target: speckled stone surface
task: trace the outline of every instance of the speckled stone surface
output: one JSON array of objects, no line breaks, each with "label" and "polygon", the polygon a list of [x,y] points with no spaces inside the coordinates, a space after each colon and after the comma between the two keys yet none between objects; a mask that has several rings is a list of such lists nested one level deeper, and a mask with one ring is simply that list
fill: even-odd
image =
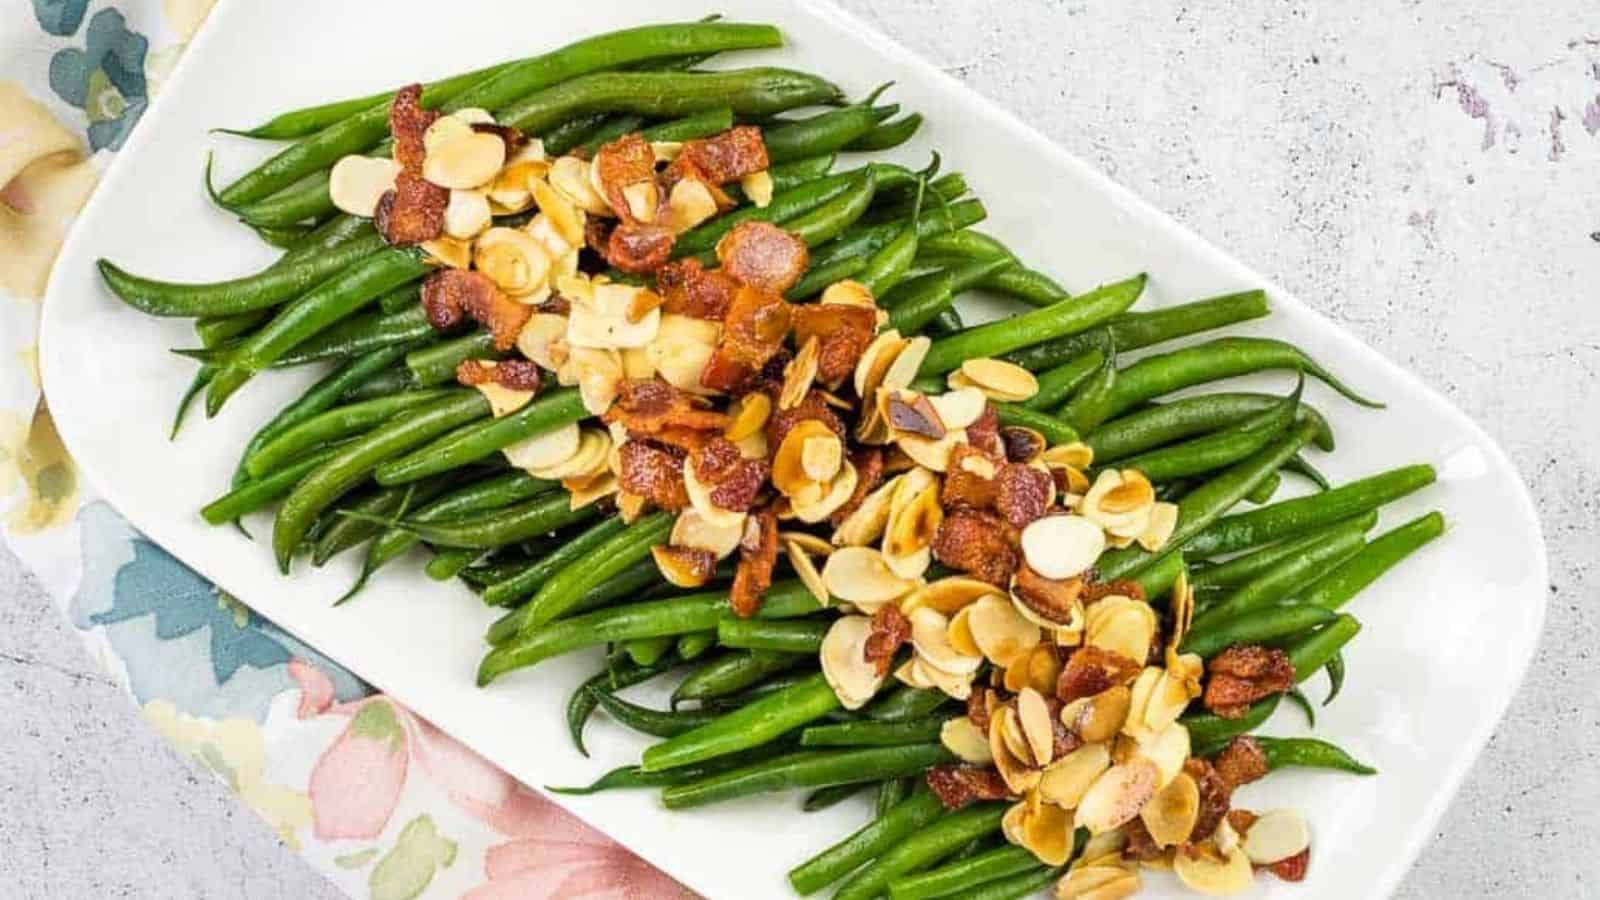
[{"label": "speckled stone surface", "polygon": [[[1600,15],[1592,0],[1360,0],[1113,3],[1030,0],[845,0],[844,4],[1294,292],[1445,393],[1500,440],[1521,470],[1539,505],[1553,564],[1547,631],[1522,692],[1399,894],[1401,898],[1600,896],[1600,741],[1600,469]],[[319,898],[336,893],[229,798],[225,789],[169,752],[85,655],[37,586],[0,550],[0,847],[0,894],[33,898],[136,897]]]}]

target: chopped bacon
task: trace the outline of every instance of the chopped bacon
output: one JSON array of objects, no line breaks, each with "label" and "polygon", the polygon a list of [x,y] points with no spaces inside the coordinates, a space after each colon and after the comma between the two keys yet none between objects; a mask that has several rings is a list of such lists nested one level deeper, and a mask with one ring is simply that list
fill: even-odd
[{"label": "chopped bacon", "polygon": [[493,336],[495,349],[507,350],[514,346],[518,336],[535,310],[508,297],[486,275],[473,271],[445,268],[431,274],[424,280],[421,295],[426,318],[434,328],[447,328],[459,323],[463,313],[487,327]]},{"label": "chopped bacon", "polygon": [[436,185],[409,171],[403,171],[396,177],[395,188],[384,193],[380,198],[374,214],[374,227],[391,246],[415,245],[438,238],[443,232],[445,211],[449,198],[449,191]]},{"label": "chopped bacon", "polygon": [[1011,795],[1003,779],[995,769],[953,764],[932,767],[926,772],[925,780],[931,790],[947,810],[959,809],[979,800],[997,800],[1006,798]]},{"label": "chopped bacon", "polygon": [[864,660],[875,665],[880,676],[887,675],[894,657],[904,643],[910,638],[911,626],[909,621],[896,604],[890,603],[879,608],[871,617],[871,630],[865,642]]},{"label": "chopped bacon", "polygon": [[728,415],[703,408],[695,397],[659,380],[621,382],[617,401],[602,417],[606,423],[619,422],[632,434],[656,437],[664,440],[668,429],[677,428],[699,431],[720,431],[728,425]]},{"label": "chopped bacon", "polygon": [[1280,879],[1287,882],[1296,883],[1304,879],[1308,869],[1310,848],[1308,847],[1299,853],[1288,858],[1264,867]]},{"label": "chopped bacon", "polygon": [[611,234],[616,225],[615,220],[598,216],[591,215],[586,217],[584,229],[584,242],[586,247],[603,257],[607,254]]},{"label": "chopped bacon", "polygon": [[685,143],[666,172],[668,183],[674,183],[682,177],[691,177],[695,174],[704,176],[702,180],[710,185],[718,186],[767,169],[770,163],[760,128],[755,126],[739,126],[707,139],[692,140]]},{"label": "chopped bacon", "polygon": [[1074,651],[1061,670],[1056,687],[1056,698],[1065,703],[1078,699],[1097,695],[1114,686],[1127,684],[1135,679],[1143,667],[1141,663],[1112,651],[1093,646],[1083,646]]},{"label": "chopped bacon", "polygon": [[941,503],[947,510],[959,508],[985,509],[993,507],[996,494],[996,477],[1001,467],[1000,459],[987,451],[969,444],[956,444],[952,450],[941,494]]},{"label": "chopped bacon", "polygon": [[1100,582],[1091,577],[1086,576],[1082,594],[1085,604],[1089,604],[1109,596],[1123,596],[1144,603],[1146,598],[1143,588],[1139,582],[1129,579],[1120,579],[1109,582]]},{"label": "chopped bacon", "polygon": [[393,157],[405,171],[420,175],[425,151],[423,140],[424,133],[440,116],[439,112],[422,109],[421,102],[423,88],[421,84],[410,84],[397,91],[391,104],[389,114],[389,126],[394,144]]},{"label": "chopped bacon", "polygon": [[1233,808],[1226,814],[1225,819],[1238,835],[1244,836],[1259,818],[1257,814],[1243,808]]},{"label": "chopped bacon", "polygon": [[852,375],[865,349],[870,345],[876,334],[876,310],[866,307],[835,303],[798,305],[794,310],[795,342],[802,347],[810,337],[816,337],[819,342],[818,381],[831,388],[836,388]]},{"label": "chopped bacon", "polygon": [[737,292],[725,315],[725,327],[719,344],[701,375],[701,383],[711,389],[732,392],[759,370],[781,349],[790,326],[790,306],[780,296],[746,287]]},{"label": "chopped bacon", "polygon": [[1032,522],[1044,516],[1052,488],[1051,477],[1045,472],[1019,463],[1007,463],[1001,466],[996,482],[995,508],[1011,526],[1020,530]]},{"label": "chopped bacon", "polygon": [[1189,837],[1189,843],[1197,843],[1211,836],[1229,811],[1232,790],[1209,762],[1198,758],[1190,758],[1184,763],[1183,770],[1193,778],[1199,789],[1199,813]]},{"label": "chopped bacon", "polygon": [[686,454],[697,450],[718,434],[717,432],[693,429],[679,426],[668,426],[648,435],[653,439],[662,444],[681,450]]},{"label": "chopped bacon", "polygon": [[1012,589],[1017,599],[1042,617],[1066,625],[1072,620],[1083,585],[1082,578],[1051,579],[1041,575],[1025,563],[1017,569]]},{"label": "chopped bacon", "polygon": [[1249,736],[1240,736],[1234,738],[1218,755],[1212,762],[1221,778],[1233,789],[1263,778],[1269,769],[1266,753],[1255,739]]},{"label": "chopped bacon", "polygon": [[715,251],[724,271],[743,285],[774,295],[781,295],[795,285],[808,267],[809,251],[805,243],[779,226],[768,222],[748,220],[738,224],[719,240]]},{"label": "chopped bacon", "polygon": [[863,447],[852,452],[851,460],[857,472],[857,482],[851,497],[830,516],[830,523],[836,526],[840,524],[854,512],[871,492],[877,489],[884,479],[884,455],[881,449],[874,447]]},{"label": "chopped bacon", "polygon": [[1265,697],[1291,690],[1295,683],[1295,666],[1283,650],[1255,645],[1231,646],[1209,661],[1207,668],[1207,681],[1203,701],[1206,709],[1223,718],[1236,719],[1245,717],[1251,704]]},{"label": "chopped bacon", "polygon": [[988,734],[991,720],[991,711],[998,703],[998,696],[995,691],[985,687],[975,687],[969,696],[966,715],[984,736]]},{"label": "chopped bacon", "polygon": [[546,299],[531,307],[534,312],[565,316],[570,315],[571,305],[568,299],[558,294],[553,294]]},{"label": "chopped bacon", "polygon": [[669,314],[677,314],[713,321],[722,321],[739,289],[738,283],[721,270],[706,270],[698,259],[690,257],[666,265],[657,271],[657,285],[665,300],[663,311]]},{"label": "chopped bacon", "polygon": [[843,440],[845,436],[844,424],[818,391],[812,390],[795,406],[789,409],[773,411],[764,426],[769,454],[775,455],[790,431],[802,421],[811,420],[820,421]]},{"label": "chopped bacon", "polygon": [[456,379],[461,385],[472,386],[491,382],[512,390],[531,391],[538,392],[542,379],[538,366],[527,359],[507,359],[496,364],[476,359],[468,359],[459,363],[456,369]]},{"label": "chopped bacon", "polygon": [[659,508],[675,512],[686,508],[689,504],[683,473],[684,453],[677,448],[663,445],[649,440],[628,440],[619,447],[619,484],[624,491],[644,497]]},{"label": "chopped bacon", "polygon": [[749,510],[770,472],[766,461],[746,459],[735,444],[720,435],[715,435],[689,455],[696,477],[702,483],[711,487],[710,500],[719,508],[737,512],[745,512]]},{"label": "chopped bacon", "polygon": [[1018,556],[1010,541],[1007,528],[1001,520],[989,513],[966,510],[957,510],[948,514],[936,533],[932,546],[933,557],[948,567],[966,572],[974,577],[1000,587],[1006,587],[1018,563]]},{"label": "chopped bacon", "polygon": [[654,184],[656,157],[650,144],[640,133],[635,132],[620,137],[602,146],[596,154],[593,169],[601,193],[624,224],[641,221],[633,214],[624,190],[640,183]]},{"label": "chopped bacon", "polygon": [[608,263],[625,272],[636,274],[645,274],[656,271],[670,260],[675,236],[668,226],[625,221],[611,231],[607,240],[604,256]]},{"label": "chopped bacon", "polygon": [[741,618],[750,618],[759,611],[764,593],[770,586],[778,552],[776,511],[769,507],[752,514],[747,522],[746,533],[740,545],[740,558],[730,590],[730,605],[735,615]]},{"label": "chopped bacon", "polygon": [[998,456],[1005,456],[1005,447],[999,435],[999,424],[998,411],[993,403],[987,403],[978,419],[966,428],[969,443],[976,447],[986,450]]},{"label": "chopped bacon", "polygon": [[1163,857],[1164,850],[1156,843],[1140,817],[1136,817],[1123,825],[1122,829],[1125,839],[1125,845],[1122,852],[1123,858],[1143,862],[1152,862]]},{"label": "chopped bacon", "polygon": [[471,130],[475,132],[493,134],[501,139],[505,146],[508,159],[526,145],[528,138],[521,130],[514,127],[490,122],[471,123]]}]

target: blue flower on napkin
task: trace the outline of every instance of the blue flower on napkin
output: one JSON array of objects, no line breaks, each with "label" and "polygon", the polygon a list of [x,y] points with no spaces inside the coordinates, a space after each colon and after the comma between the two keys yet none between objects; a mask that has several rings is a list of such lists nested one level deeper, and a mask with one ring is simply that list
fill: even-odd
[{"label": "blue flower on napkin", "polygon": [[41,28],[48,34],[63,37],[74,34],[82,22],[89,0],[33,0],[34,13]]},{"label": "blue flower on napkin", "polygon": [[[64,102],[84,110],[89,120],[88,137],[92,150],[119,148],[148,105],[144,66],[148,43],[146,38],[127,29],[123,15],[114,8],[99,10],[90,20],[85,35],[85,49],[69,48],[58,51],[49,62],[49,85]],[[71,10],[61,10],[63,28],[69,21]],[[51,5],[42,0],[36,0],[36,14],[42,5]]]}]

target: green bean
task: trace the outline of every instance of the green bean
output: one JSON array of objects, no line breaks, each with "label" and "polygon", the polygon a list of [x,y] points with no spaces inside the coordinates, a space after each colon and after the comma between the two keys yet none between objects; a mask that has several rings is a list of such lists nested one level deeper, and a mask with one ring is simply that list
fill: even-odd
[{"label": "green bean", "polygon": [[367,236],[376,234],[370,219],[339,213],[317,226],[291,248],[273,264],[274,268],[288,266]]},{"label": "green bean", "polygon": [[409,519],[392,524],[409,532],[422,541],[441,547],[483,550],[490,550],[550,533],[558,529],[595,518],[599,511],[592,505],[572,510],[569,497],[562,491],[550,496],[537,496],[520,504],[493,511],[473,518],[431,523]]},{"label": "green bean", "polygon": [[909,220],[895,237],[869,258],[866,265],[857,280],[875,297],[881,297],[902,280],[916,256],[919,239],[918,226],[926,184],[923,180],[919,185],[914,207]]},{"label": "green bean", "polygon": [[1139,584],[1144,595],[1149,601],[1153,602],[1168,594],[1179,576],[1187,571],[1184,554],[1180,551],[1165,556],[1140,570],[1132,576],[1132,580]]},{"label": "green bean", "polygon": [[1193,712],[1184,714],[1180,720],[1189,731],[1192,747],[1206,747],[1224,744],[1234,737],[1251,732],[1262,725],[1276,710],[1281,702],[1282,694],[1273,694],[1250,705],[1244,716],[1239,718],[1225,718],[1209,712]]},{"label": "green bean", "polygon": [[1195,619],[1192,630],[1203,633],[1213,626],[1238,615],[1271,607],[1292,596],[1316,581],[1319,577],[1357,554],[1365,545],[1365,522],[1356,519],[1339,527],[1326,531],[1322,541],[1282,560],[1232,591],[1226,598]]},{"label": "green bean", "polygon": [[671,651],[675,643],[675,638],[670,635],[632,640],[622,644],[622,650],[636,665],[653,665]]},{"label": "green bean", "polygon": [[875,169],[868,168],[858,180],[852,190],[806,213],[783,223],[784,229],[810,247],[816,247],[833,239],[850,227],[870,206],[877,184]]},{"label": "green bean", "polygon": [[895,900],[927,900],[964,893],[974,886],[1038,868],[1040,864],[1031,852],[1021,847],[1008,844],[958,862],[947,864],[931,871],[896,879],[888,884],[888,895]]},{"label": "green bean", "polygon": [[330,442],[362,433],[388,420],[397,414],[417,407],[432,404],[455,392],[447,388],[408,392],[336,407],[306,419],[284,430],[243,460],[245,469],[252,478],[260,478],[293,460],[305,451]]},{"label": "green bean", "polygon": [[[603,144],[644,127],[646,121],[642,116],[626,115],[613,116],[598,113],[567,120],[544,132],[541,136],[547,155],[553,157],[563,155],[579,147],[591,157]],[[658,71],[682,71],[693,68],[708,59],[711,55],[696,55],[639,65],[638,69]],[[730,123],[717,130],[725,130],[732,125]]]},{"label": "green bean", "polygon": [[479,461],[519,442],[577,422],[589,416],[577,388],[565,388],[550,393],[503,417],[465,425],[406,455],[389,461],[375,469],[375,480],[384,485],[402,484]]},{"label": "green bean", "polygon": [[999,270],[984,279],[980,286],[990,291],[1015,298],[1035,307],[1045,307],[1070,299],[1072,295],[1046,274],[1024,266],[1014,265]]},{"label": "green bean", "polygon": [[861,102],[799,120],[773,122],[763,129],[763,137],[770,160],[775,164],[839,150],[870,132],[886,117],[873,105],[889,84],[876,89]]},{"label": "green bean", "polygon": [[1126,310],[1142,292],[1147,276],[1141,274],[1125,281],[1101,287],[1087,294],[1018,316],[980,326],[934,342],[920,370],[924,374],[940,374],[956,368],[966,359],[1001,355],[1034,343],[1086,330]]},{"label": "green bean", "polygon": [[386,316],[409,311],[419,308],[422,282],[414,282],[395,289],[379,297],[377,303],[379,311]]},{"label": "green bean", "polygon": [[685,701],[707,701],[736,694],[776,673],[784,672],[811,658],[806,655],[761,651],[739,651],[718,657],[690,674],[672,694],[673,706]]},{"label": "green bean", "polygon": [[916,295],[945,280],[949,281],[950,289],[953,294],[958,295],[982,285],[986,279],[995,273],[1015,264],[1012,259],[1000,257],[956,261],[951,265],[942,267],[934,272],[903,281],[881,298],[881,305],[892,310],[913,303]]},{"label": "green bean", "polygon": [[175,440],[180,431],[189,409],[195,400],[209,383],[216,370],[212,364],[203,364],[196,372],[178,401],[169,430],[169,440]]},{"label": "green bean", "polygon": [[801,735],[801,747],[891,746],[938,741],[943,723],[943,719],[926,719],[918,721],[889,722],[858,721],[808,727]]},{"label": "green bean", "polygon": [[1106,363],[1106,355],[1102,350],[1095,349],[1086,352],[1062,364],[1037,375],[1039,390],[1035,395],[1022,403],[1025,408],[1040,412],[1053,409],[1059,406],[1090,377]]},{"label": "green bean", "polygon": [[703,631],[680,636],[677,641],[676,652],[679,658],[688,661],[695,660],[702,656],[717,644],[717,635],[715,631]]},{"label": "green bean", "polygon": [[[550,91],[583,83],[602,70],[648,60],[726,50],[779,46],[782,40],[775,28],[725,23],[653,25],[595,36],[542,55],[525,59],[494,76],[454,94],[424,91],[421,103],[426,107],[443,106],[446,111],[478,106],[500,112],[499,121],[535,134],[565,118],[606,108],[578,108],[538,124],[509,121],[518,114],[545,109]],[[330,165],[343,156],[368,150],[387,133],[390,101],[382,101],[287,148],[255,168],[222,191],[219,201],[231,209],[258,200]],[[522,101],[501,110],[519,97]]]},{"label": "green bean", "polygon": [[[870,782],[917,773],[931,766],[953,760],[953,755],[939,743],[910,746],[826,751],[804,751],[709,777],[696,782],[667,788],[662,795],[663,804],[669,809],[686,809],[755,794],[801,787],[817,787]],[[647,749],[642,767],[648,772],[671,767],[650,765],[650,750],[692,737],[695,731]],[[831,688],[823,687],[831,697]]]},{"label": "green bean", "polygon": [[1097,427],[1111,416],[1118,374],[1114,347],[1108,349],[1101,366],[1086,378],[1078,391],[1058,410],[1057,415],[1077,431],[1087,432]]},{"label": "green bean", "polygon": [[518,638],[565,614],[583,593],[605,579],[650,556],[652,546],[665,542],[675,518],[669,513],[662,511],[647,515],[630,524],[625,530],[605,540],[580,559],[554,575],[539,588],[528,602],[529,612]]},{"label": "green bean", "polygon": [[283,354],[272,364],[274,368],[285,368],[331,359],[345,359],[387,346],[412,343],[439,333],[428,323],[424,309],[415,300],[414,290],[407,308],[389,313],[379,310],[350,317],[327,329]]},{"label": "green bean", "polygon": [[1358,761],[1345,751],[1332,743],[1312,738],[1282,738],[1258,736],[1252,738],[1265,753],[1269,771],[1293,767],[1332,769],[1360,775],[1377,775],[1377,770]]},{"label": "green bean", "polygon": [[1205,629],[1191,631],[1184,642],[1183,651],[1196,654],[1205,659],[1209,659],[1228,647],[1236,645],[1262,644],[1298,635],[1313,628],[1329,624],[1337,617],[1333,613],[1320,607],[1301,604],[1264,608],[1229,614],[1225,617],[1209,621]]},{"label": "green bean", "polygon": [[1255,505],[1263,505],[1271,501],[1272,497],[1275,496],[1282,484],[1282,477],[1277,473],[1273,473],[1253,489],[1251,493],[1247,494],[1244,499]]},{"label": "green bean", "polygon": [[[386,368],[353,385],[343,392],[338,399],[348,402],[357,402],[416,388],[409,373],[402,365]],[[374,355],[394,352],[395,358],[403,357],[411,348],[403,346],[374,351]]]},{"label": "green bean", "polygon": [[870,785],[858,783],[851,783],[820,788],[808,794],[802,803],[802,812],[814,812],[823,810],[839,804],[858,794]]},{"label": "green bean", "polygon": [[1339,522],[1226,561],[1209,566],[1194,573],[1190,582],[1199,590],[1221,589],[1236,587],[1249,581],[1281,563],[1294,558],[1325,541],[1331,533],[1351,528],[1357,529],[1363,535],[1377,523],[1378,513],[1374,510],[1370,510],[1350,520]]},{"label": "green bean", "polygon": [[726,131],[733,127],[735,120],[734,111],[726,105],[713,105],[681,117],[662,122],[644,129],[640,134],[649,142],[681,143],[709,137]]},{"label": "green bean", "polygon": [[351,314],[383,292],[420,277],[428,268],[421,254],[409,248],[390,248],[356,262],[288,305],[228,356],[209,386],[207,397],[207,415],[215,415],[229,397],[257,373],[271,365],[298,344]]},{"label": "green bean", "polygon": [[[645,117],[638,115],[626,115],[608,116],[599,113],[594,117],[602,123],[574,146],[589,159],[603,146],[631,133],[640,131],[647,122]],[[590,119],[584,118],[569,120],[555,127],[560,128],[571,122],[582,122]],[[547,153],[554,153],[547,148]]]},{"label": "green bean", "polygon": [[255,227],[251,229],[262,241],[275,248],[287,250],[311,233],[315,227],[311,225],[277,227],[269,226]]},{"label": "green bean", "polygon": [[615,696],[608,691],[595,690],[594,700],[614,719],[629,729],[652,736],[668,738],[683,734],[720,718],[717,713],[698,711],[658,711],[634,704]]},{"label": "green bean", "polygon": [[902,286],[908,289],[897,297],[885,297],[885,304],[890,310],[890,326],[906,334],[914,334],[923,330],[927,325],[952,308],[955,297],[969,285],[999,269],[1013,264],[1008,259],[976,260],[940,273],[930,280],[919,279],[915,282],[906,282]]},{"label": "green bean", "polygon": [[1002,426],[1029,428],[1039,432],[1050,445],[1070,444],[1079,440],[1079,434],[1071,426],[1052,416],[1016,404],[1006,403],[996,403],[996,407],[999,420]]},{"label": "green bean", "polygon": [[550,792],[572,796],[585,796],[609,790],[666,787],[694,782],[713,775],[779,755],[789,749],[779,741],[742,754],[737,754],[695,766],[688,766],[661,772],[646,772],[636,765],[619,767],[607,773],[590,785],[579,787],[546,787]]},{"label": "green bean", "polygon": [[1295,665],[1297,683],[1305,680],[1322,668],[1360,631],[1360,622],[1347,614],[1339,614],[1337,620],[1329,625],[1295,639],[1283,648]]},{"label": "green bean", "polygon": [[881,855],[945,814],[944,808],[938,799],[925,788],[919,788],[911,797],[875,819],[848,837],[788,872],[791,887],[802,896],[813,894],[848,874],[864,863]]},{"label": "green bean", "polygon": [[1020,900],[1037,894],[1056,880],[1064,873],[1065,869],[1061,867],[1050,867],[1038,863],[1033,869],[1008,877],[978,885],[963,895],[965,900]]},{"label": "green bean", "polygon": [[1431,465],[1421,464],[1394,469],[1313,495],[1285,500],[1220,519],[1193,535],[1187,550],[1195,556],[1213,556],[1245,549],[1282,538],[1294,536],[1331,523],[1363,514],[1433,483],[1437,475]]},{"label": "green bean", "polygon": [[196,320],[194,329],[204,348],[212,349],[224,346],[233,339],[249,333],[258,326],[272,317],[273,311],[270,307],[233,314],[201,317]]},{"label": "green bean", "polygon": [[[548,556],[530,564],[516,575],[486,589],[483,599],[486,604],[497,606],[512,606],[523,597],[530,596],[537,587],[544,583],[556,573],[582,558],[627,527],[620,517],[608,516],[601,519]],[[489,641],[497,644],[495,629],[491,629]],[[501,638],[510,638],[514,632],[502,634]]]},{"label": "green bean", "polygon": [[1004,243],[989,235],[969,228],[929,237],[921,245],[921,251],[935,257],[945,256],[972,259],[1002,257],[1015,259],[1015,255]]},{"label": "green bean", "polygon": [[361,260],[385,249],[384,239],[374,233],[286,266],[275,266],[249,276],[218,282],[190,284],[155,280],[132,275],[104,258],[97,262],[97,267],[108,287],[127,304],[149,315],[191,317],[228,315],[273,307],[299,295]]},{"label": "green bean", "polygon": [[1007,359],[1034,372],[1058,365],[1089,349],[1112,345],[1125,353],[1193,334],[1264,316],[1270,311],[1263,291],[1254,290],[1211,298],[1147,312],[1131,312],[1115,318],[1103,328],[1034,345],[1008,354]]},{"label": "green bean", "polygon": [[502,355],[493,346],[493,335],[486,331],[478,331],[459,338],[418,349],[406,355],[405,362],[414,383],[421,387],[429,387],[455,382],[457,366],[466,359],[496,359]]},{"label": "green bean", "polygon": [[1300,593],[1299,601],[1332,610],[1338,610],[1353,597],[1412,553],[1444,533],[1444,518],[1439,512],[1430,512],[1377,537],[1356,554],[1323,575]]},{"label": "green bean", "polygon": [[645,749],[640,764],[647,771],[667,769],[698,762],[757,746],[792,729],[816,720],[839,708],[839,701],[823,674],[819,673],[780,692],[757,700],[737,710],[727,713],[710,723]]},{"label": "green bean", "polygon": [[902,778],[888,779],[880,782],[874,801],[874,815],[879,816],[883,815],[906,800],[916,787],[920,780],[915,776],[907,776]]},{"label": "green bean", "polygon": [[313,544],[312,561],[314,566],[321,566],[338,554],[368,541],[384,530],[384,526],[371,520],[403,515],[412,505],[428,502],[448,488],[448,479],[439,478],[398,488],[382,488],[348,506],[349,511],[361,514],[361,518],[346,516],[332,523]]},{"label": "green bean", "polygon": [[473,419],[488,415],[488,403],[477,391],[462,389],[431,405],[410,411],[346,446],[297,485],[279,509],[274,525],[273,548],[280,570],[287,573],[292,556],[311,524],[329,505],[369,476],[378,464],[443,432]]},{"label": "green bean", "polygon": [[[851,257],[870,257],[899,233],[899,223],[890,222],[873,225],[860,225],[847,231],[812,254],[811,265],[814,270]],[[987,216],[987,212],[980,200],[972,199],[951,204],[923,217],[918,224],[920,241],[977,224]]]},{"label": "green bean", "polygon": [[[927,172],[918,173],[913,191],[908,194],[903,186],[896,185],[891,189],[881,188],[874,200],[874,207],[862,219],[863,224],[903,223],[913,218],[918,208],[917,191],[921,191],[927,200],[923,208],[937,208],[954,202],[969,193],[970,188],[964,175],[959,172],[953,172],[928,180],[925,188],[921,186],[922,180],[931,178]],[[947,268],[953,264],[970,261],[966,259],[949,261],[938,268]],[[919,252],[908,264],[908,268],[921,257]]]},{"label": "green bean", "polygon": [[583,734],[586,723],[599,704],[596,695],[640,684],[668,670],[671,666],[661,665],[649,667],[625,665],[607,667],[581,684],[569,700],[566,710],[568,733],[575,746],[583,756],[588,757]]},{"label": "green bean", "polygon": [[896,148],[910,140],[919,130],[923,122],[923,116],[919,113],[912,113],[899,119],[882,122],[846,145],[843,149],[852,152],[881,152]]},{"label": "green bean", "polygon": [[316,451],[259,479],[244,481],[228,493],[203,507],[200,514],[209,525],[221,525],[263,508],[291,491],[300,480],[332,457],[339,450],[339,444]]},{"label": "green bean", "polygon": [[1117,468],[1138,470],[1152,481],[1163,482],[1206,473],[1232,464],[1258,451],[1290,425],[1295,419],[1300,400],[1302,386],[1297,386],[1294,392],[1273,407],[1237,424],[1198,438],[1132,456],[1117,462]]},{"label": "green bean", "polygon": [[867,719],[880,722],[892,722],[913,721],[930,715],[950,700],[942,691],[899,686],[886,695],[877,699],[862,711]]},{"label": "green bean", "polygon": [[[1239,422],[1266,411],[1282,401],[1281,397],[1264,394],[1242,393],[1218,393],[1195,396],[1150,406],[1109,421],[1088,433],[1084,439],[1094,452],[1095,462],[1102,464],[1121,459],[1186,438],[1207,433]],[[1330,451],[1334,449],[1333,435],[1321,414],[1307,404],[1301,403],[1298,415],[1315,422],[1319,428],[1315,443],[1321,450]]]},{"label": "green bean", "polygon": [[1191,546],[1192,540],[1253,489],[1261,481],[1276,471],[1284,461],[1310,442],[1315,432],[1315,424],[1301,422],[1256,454],[1231,466],[1186,494],[1178,502],[1178,524],[1161,554],[1152,554],[1135,546],[1104,554],[1097,563],[1101,578],[1108,580],[1126,577],[1155,561],[1161,555],[1181,549],[1187,554],[1206,555]]},{"label": "green bean", "polygon": [[718,643],[731,648],[798,653],[818,653],[830,623],[805,621],[793,622],[767,622],[758,620],[728,619],[718,623],[717,633]]},{"label": "green bean", "polygon": [[450,581],[478,560],[485,552],[480,548],[439,547],[434,549],[434,555],[424,567],[425,575],[435,581]]},{"label": "green bean", "polygon": [[1329,677],[1330,685],[1330,692],[1323,702],[1324,706],[1330,705],[1341,691],[1345,679],[1346,669],[1342,651],[1333,656],[1324,667]]},{"label": "green bean", "polygon": [[775,193],[770,203],[765,207],[749,206],[715,218],[682,235],[674,244],[674,254],[680,256],[711,250],[721,238],[742,221],[760,221],[780,223],[813,210],[857,189],[865,170],[853,170],[807,182],[781,193]]},{"label": "green bean", "polygon": [[[647,558],[634,563],[621,571],[584,590],[563,616],[571,617],[609,606],[619,600],[636,598],[646,589],[664,584],[653,560]],[[632,651],[646,657],[656,652],[645,647],[644,642],[652,639],[646,638],[629,644]],[[671,641],[665,641],[666,647],[661,652],[671,648]]]},{"label": "green bean", "polygon": [[785,293],[785,300],[798,301],[808,299],[819,294],[828,287],[837,282],[853,278],[864,270],[869,260],[865,257],[850,257],[819,266],[813,265],[795,286]]},{"label": "green bean", "polygon": [[1006,808],[1004,803],[988,803],[974,806],[946,815],[889,849],[846,881],[834,895],[835,900],[869,900],[885,892],[890,882],[931,865],[972,839],[998,830]]},{"label": "green bean", "polygon": [[[826,154],[772,166],[767,170],[772,182],[775,202],[777,195],[788,192],[804,184],[828,176],[837,160],[836,154]],[[748,209],[760,209],[750,204],[739,183],[730,183],[722,188],[734,202]],[[889,165],[879,163],[873,165]]]}]

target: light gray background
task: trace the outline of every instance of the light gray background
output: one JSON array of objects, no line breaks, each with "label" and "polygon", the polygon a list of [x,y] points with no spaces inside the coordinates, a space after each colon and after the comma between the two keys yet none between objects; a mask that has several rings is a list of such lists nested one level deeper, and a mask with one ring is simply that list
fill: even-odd
[{"label": "light gray background", "polygon": [[[1339,0],[1129,3],[1112,0],[844,0],[844,5],[955,74],[1351,329],[1452,398],[1505,446],[1534,491],[1551,551],[1550,615],[1544,639],[1522,692],[1401,892],[1401,897],[1600,896],[1595,834],[1600,832],[1600,677],[1593,651],[1600,633],[1600,169],[1600,11],[1591,0]],[[0,757],[0,882],[28,897],[333,897],[337,894],[214,783],[181,760],[143,726],[122,694],[92,664],[33,581],[0,552]]]}]

